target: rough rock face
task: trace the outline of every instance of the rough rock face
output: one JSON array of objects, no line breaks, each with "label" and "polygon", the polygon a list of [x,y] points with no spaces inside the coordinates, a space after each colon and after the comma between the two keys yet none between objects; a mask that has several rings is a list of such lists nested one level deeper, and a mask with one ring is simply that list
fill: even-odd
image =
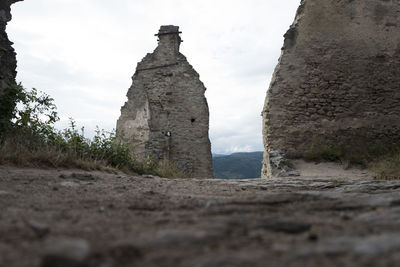
[{"label": "rough rock face", "polygon": [[4,96],[9,93],[8,90],[11,85],[15,84],[16,72],[16,55],[12,46],[13,43],[9,40],[6,32],[6,28],[7,24],[11,19],[11,9],[10,7],[12,4],[22,0],[1,0],[0,3],[0,129],[5,122],[9,120],[10,112],[10,107],[6,106],[4,102]]},{"label": "rough rock face", "polygon": [[206,89],[200,80],[198,74],[179,51],[181,40],[178,26],[161,26],[158,36],[159,40],[158,46],[153,53],[147,55],[138,65],[133,78],[133,83],[127,94],[128,100],[121,110],[121,116],[117,123],[117,135],[120,140],[129,147],[136,159],[143,160],[154,158],[158,160],[165,160],[176,163],[181,170],[194,177],[213,177],[211,147],[208,135],[209,125],[209,114],[207,102],[204,94]]},{"label": "rough rock face", "polygon": [[[263,112],[263,134],[265,149],[262,176],[269,177],[276,174],[270,159],[270,154],[284,156],[287,158],[302,157],[314,144],[367,146],[378,139],[385,145],[398,145],[400,137],[400,2],[395,0],[336,1],[332,0],[302,0],[294,22],[286,34],[282,53],[267,95]],[[289,169],[288,165],[282,169]]]}]

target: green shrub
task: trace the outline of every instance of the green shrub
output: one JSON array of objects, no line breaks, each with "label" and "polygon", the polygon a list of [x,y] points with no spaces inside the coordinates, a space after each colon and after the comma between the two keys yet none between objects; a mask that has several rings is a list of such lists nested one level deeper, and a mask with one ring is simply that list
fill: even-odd
[{"label": "green shrub", "polygon": [[55,129],[54,125],[59,119],[53,99],[48,95],[33,89],[30,91],[25,90],[20,84],[15,88],[15,103],[14,108],[8,121],[7,127],[3,127],[0,136],[0,164],[10,163],[25,166],[40,166],[44,165],[54,167],[75,167],[87,169],[100,169],[115,168],[128,172],[157,174],[157,166],[156,162],[151,160],[141,163],[134,160],[126,147],[117,141],[115,131],[109,132],[101,130],[97,127],[93,139],[84,138],[84,127],[78,130],[75,121],[71,118],[69,127],[61,131]]}]

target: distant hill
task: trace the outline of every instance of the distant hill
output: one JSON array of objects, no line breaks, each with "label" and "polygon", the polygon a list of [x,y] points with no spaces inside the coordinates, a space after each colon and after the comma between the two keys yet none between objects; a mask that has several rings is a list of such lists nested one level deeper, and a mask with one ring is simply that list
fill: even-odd
[{"label": "distant hill", "polygon": [[231,155],[221,154],[212,154],[213,159],[214,158],[221,157],[229,156]]},{"label": "distant hill", "polygon": [[258,178],[261,176],[262,161],[263,157],[263,152],[250,152],[248,153],[236,153],[229,155],[213,155],[214,178],[231,179],[256,178]]}]

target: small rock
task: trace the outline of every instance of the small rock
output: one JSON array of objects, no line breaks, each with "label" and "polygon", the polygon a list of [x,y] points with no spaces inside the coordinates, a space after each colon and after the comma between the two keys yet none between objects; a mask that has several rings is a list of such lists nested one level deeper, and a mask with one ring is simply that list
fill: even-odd
[{"label": "small rock", "polygon": [[383,235],[379,235],[362,237],[352,236],[344,236],[322,240],[313,244],[313,245],[303,247],[302,249],[295,253],[295,257],[315,257],[315,255],[340,256],[349,253],[353,253],[366,258],[382,257],[384,254],[394,253],[400,249],[400,238],[399,234],[387,234]]},{"label": "small rock", "polygon": [[300,173],[297,171],[291,171],[287,172],[282,172],[278,174],[278,177],[296,177],[300,176]]},{"label": "small rock", "polygon": [[314,242],[318,241],[319,237],[317,234],[313,233],[311,233],[310,235],[309,233],[308,240]]},{"label": "small rock", "polygon": [[75,182],[67,181],[65,182],[61,182],[60,185],[64,187],[75,187],[79,186],[79,184]]},{"label": "small rock", "polygon": [[214,201],[210,200],[209,201],[208,200],[204,206],[204,209],[207,209],[211,207],[214,203]]},{"label": "small rock", "polygon": [[78,239],[72,239],[62,238],[60,239],[54,239],[48,240],[46,244],[45,253],[42,259],[41,267],[79,267],[83,266],[90,253],[90,249],[89,245],[86,240]]},{"label": "small rock", "polygon": [[398,252],[400,248],[400,234],[385,234],[383,235],[370,236],[365,238],[360,239],[353,248],[354,252],[360,255],[368,257],[376,257],[380,255],[384,255],[384,254],[397,251]]},{"label": "small rock", "polygon": [[290,246],[289,244],[281,243],[274,243],[272,246],[272,250],[282,252],[286,252],[290,251]]},{"label": "small rock", "polygon": [[160,177],[159,176],[149,175],[142,175],[143,178],[150,179],[159,179]]},{"label": "small rock", "polygon": [[390,206],[400,206],[400,199],[397,199],[393,200],[390,202]]},{"label": "small rock", "polygon": [[88,173],[72,173],[71,177],[78,180],[83,181],[91,181],[95,180],[95,178],[92,174]]},{"label": "small rock", "polygon": [[95,180],[95,178],[92,174],[88,173],[73,173],[70,175],[64,174],[60,174],[59,177],[63,179],[74,179],[82,181],[91,181]]},{"label": "small rock", "polygon": [[203,244],[207,241],[211,240],[215,240],[220,237],[220,233],[212,231],[196,230],[193,229],[189,230],[166,229],[153,234],[147,235],[137,239],[135,244],[139,247],[149,248],[153,249],[157,249],[174,246],[175,247],[185,247]]},{"label": "small rock", "polygon": [[293,256],[293,259],[296,260],[300,258],[311,258],[317,255],[332,256],[340,256],[347,253],[351,251],[354,244],[354,237],[343,236],[343,237],[334,238],[325,240],[321,240],[318,242],[314,242],[307,246],[303,246],[300,250],[296,251]]},{"label": "small rock", "polygon": [[46,224],[32,220],[31,220],[27,222],[27,224],[35,233],[38,237],[38,238],[42,238],[47,235],[50,231],[50,227]]},{"label": "small rock", "polygon": [[10,193],[6,191],[0,190],[0,197],[2,195],[6,195],[10,194]]},{"label": "small rock", "polygon": [[116,244],[110,249],[109,253],[114,262],[121,264],[125,264],[129,263],[132,264],[136,259],[140,259],[142,256],[142,252],[133,244],[129,242],[121,242],[117,244]]},{"label": "small rock", "polygon": [[286,220],[280,220],[272,221],[274,220],[269,220],[256,224],[254,228],[260,228],[271,231],[277,232],[281,232],[289,234],[299,234],[307,231],[311,229],[311,224],[301,222]]},{"label": "small rock", "polygon": [[352,219],[352,217],[351,216],[347,214],[343,214],[341,217],[343,220],[348,221]]}]

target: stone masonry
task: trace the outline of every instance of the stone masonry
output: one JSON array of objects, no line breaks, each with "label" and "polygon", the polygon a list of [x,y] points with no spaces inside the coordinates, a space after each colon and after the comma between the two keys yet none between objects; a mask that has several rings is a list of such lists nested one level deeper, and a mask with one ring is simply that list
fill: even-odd
[{"label": "stone masonry", "polygon": [[159,39],[158,46],[153,53],[147,55],[137,66],[133,79],[133,83],[127,94],[128,100],[121,109],[121,115],[117,123],[117,136],[121,142],[127,146],[137,160],[143,161],[152,158],[158,161],[163,160],[177,164],[180,169],[193,177],[213,177],[211,147],[208,135],[209,125],[209,116],[208,105],[204,94],[206,89],[204,85],[199,79],[199,75],[188,62],[185,56],[179,52],[181,41],[179,27],[175,26],[161,26],[160,31],[156,35]]},{"label": "stone masonry", "polygon": [[10,93],[10,85],[14,85],[16,84],[15,80],[17,72],[16,71],[16,65],[17,65],[15,52],[12,46],[13,43],[9,40],[6,32],[6,28],[7,24],[11,19],[11,5],[16,2],[20,1],[22,0],[0,0],[0,129],[10,118],[10,111],[12,111],[12,107],[6,107],[5,99],[5,95]]},{"label": "stone masonry", "polygon": [[367,0],[363,1],[341,0],[302,0],[294,22],[286,34],[281,56],[268,91],[263,112],[263,136],[265,148],[262,177],[270,177],[276,174],[274,168],[282,164],[288,158],[302,157],[310,148],[316,140],[323,140],[327,145],[350,144],[355,141],[361,146],[368,146],[370,140],[380,140],[389,146],[399,145],[400,133],[400,0]]}]

